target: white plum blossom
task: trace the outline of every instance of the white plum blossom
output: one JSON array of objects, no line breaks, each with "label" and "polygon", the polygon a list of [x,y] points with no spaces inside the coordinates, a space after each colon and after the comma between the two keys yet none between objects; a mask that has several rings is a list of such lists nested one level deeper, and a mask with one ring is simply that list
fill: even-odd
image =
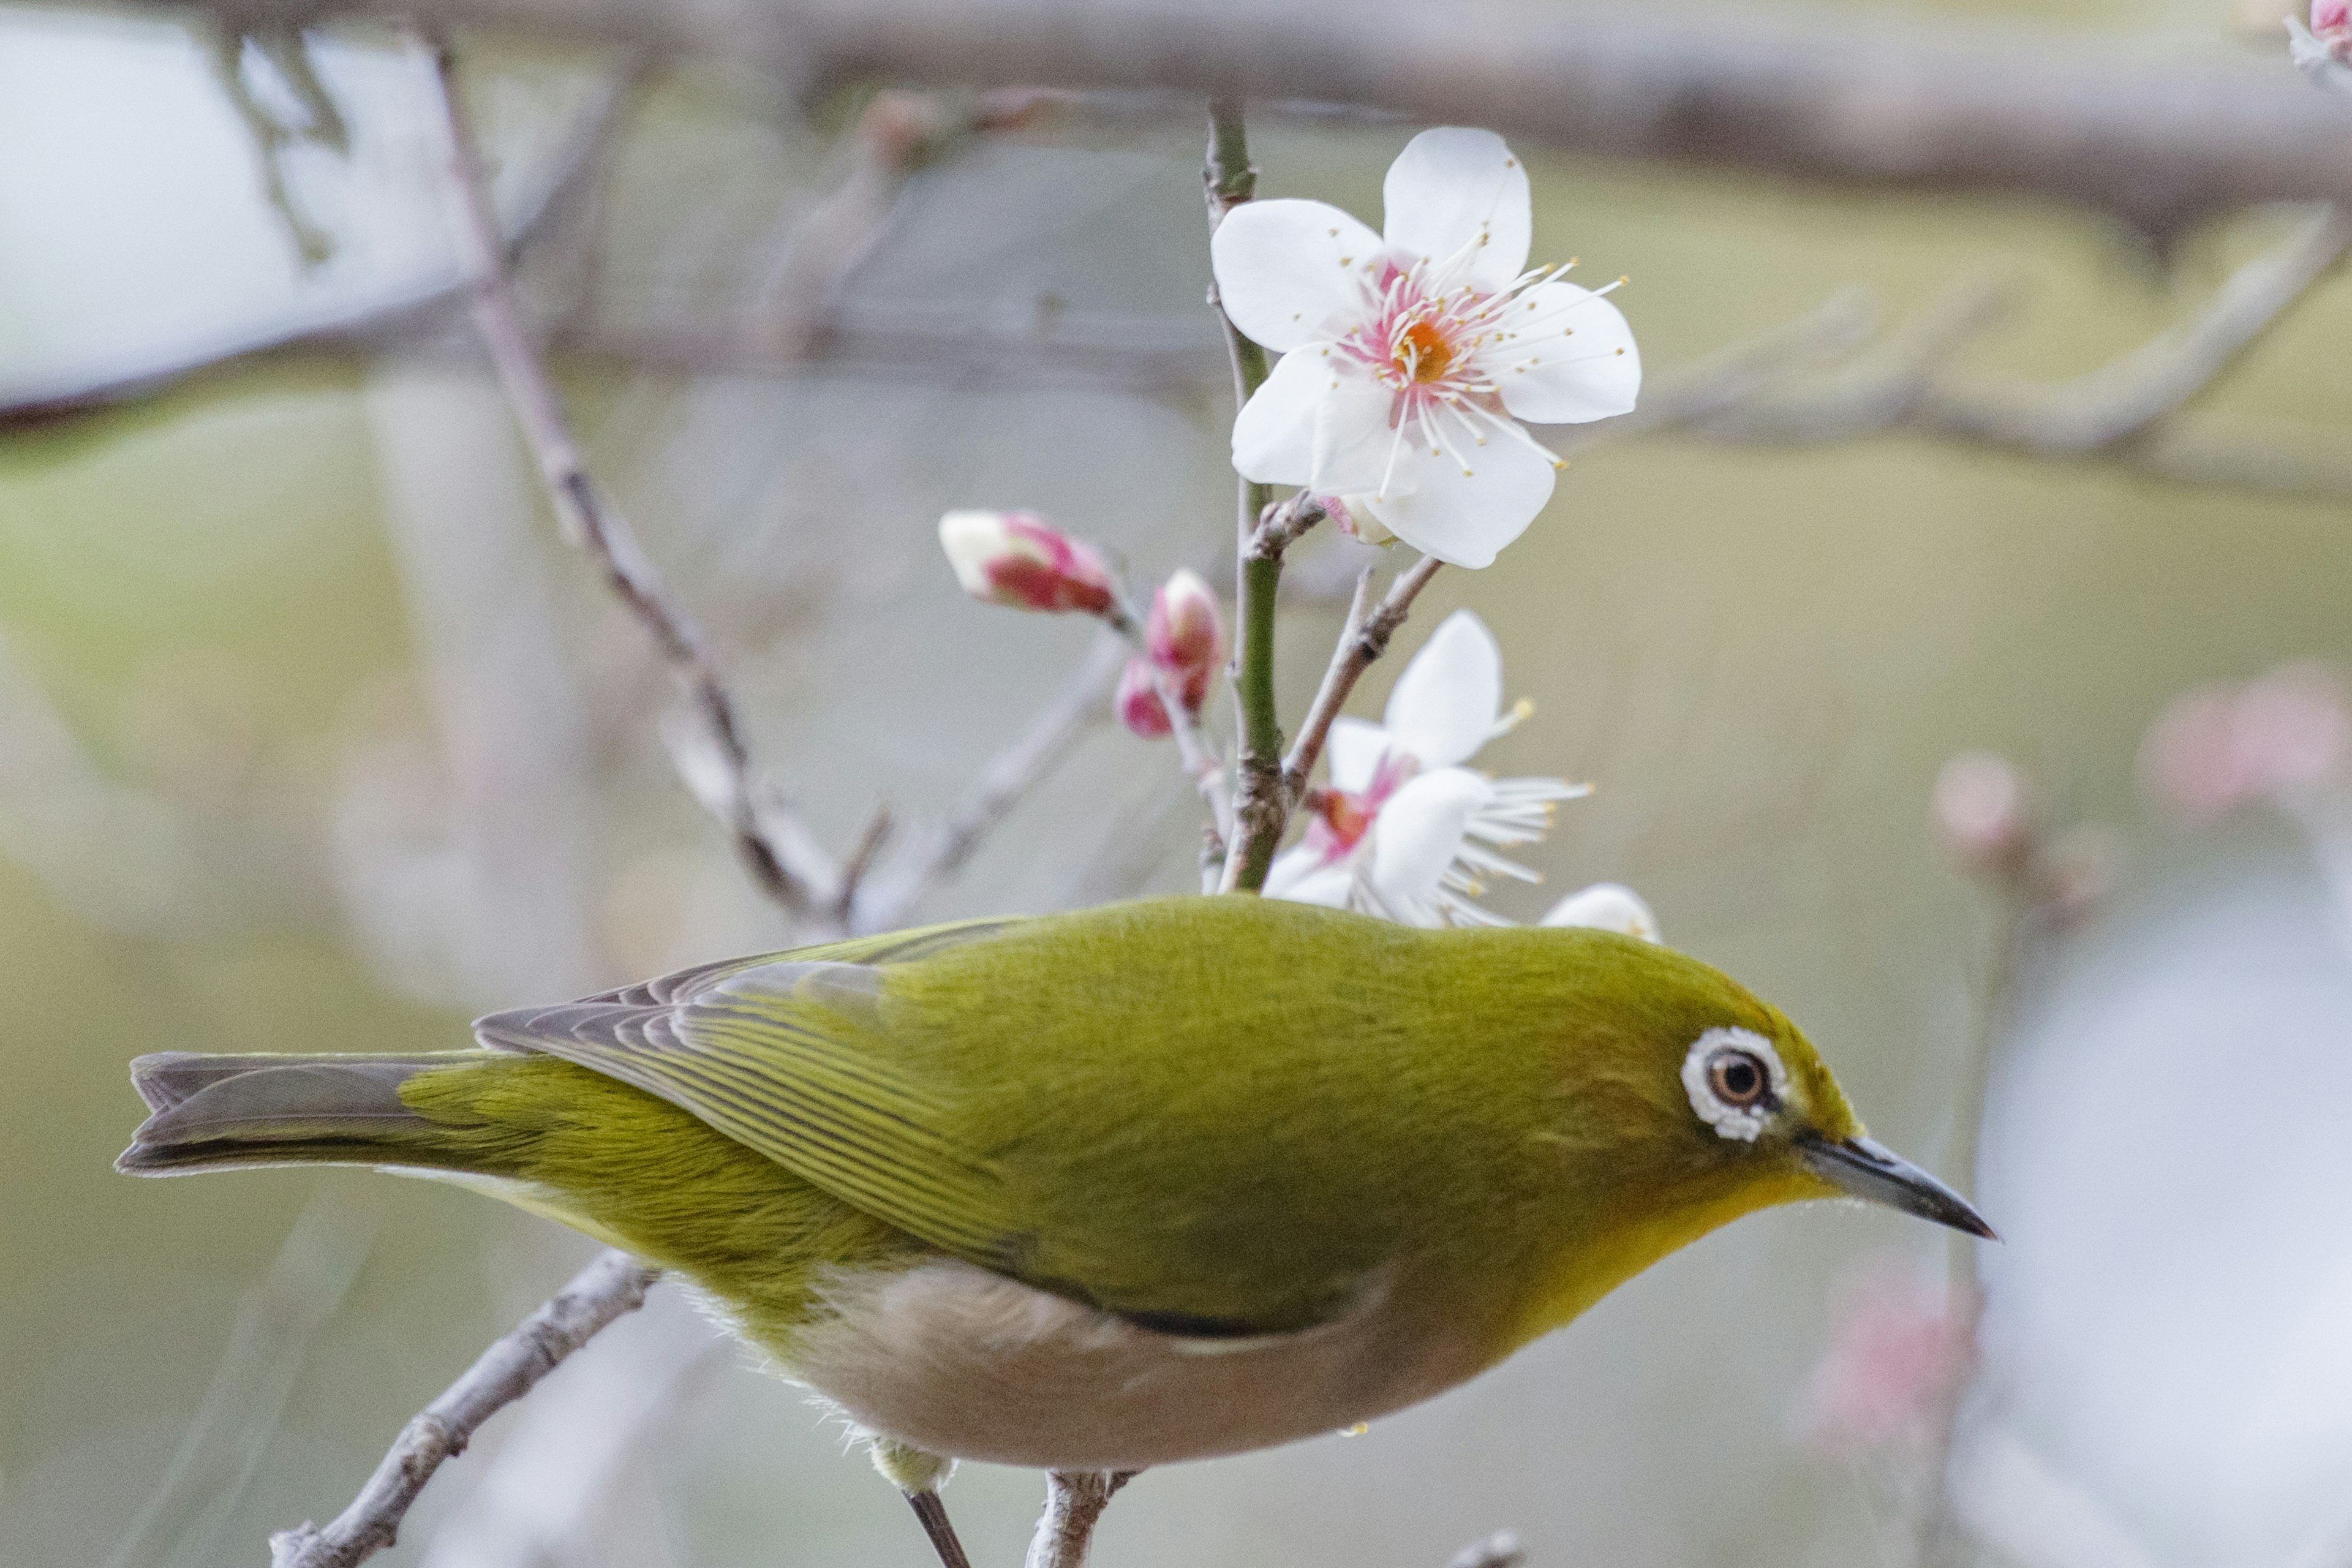
[{"label": "white plum blossom", "polygon": [[1353,910],[1421,926],[1511,923],[1471,901],[1489,877],[1538,880],[1536,873],[1495,851],[1540,840],[1549,828],[1555,803],[1589,794],[1589,787],[1553,778],[1492,779],[1463,765],[1489,740],[1513,727],[1529,710],[1526,703],[1502,711],[1500,652],[1492,635],[1476,615],[1462,609],[1444,621],[1398,679],[1381,723],[1342,717],[1335,721],[1327,742],[1330,784],[1318,795],[1306,837],[1276,859],[1263,889],[1267,896]]},{"label": "white plum blossom", "polygon": [[1327,203],[1295,199],[1255,200],[1228,213],[1213,237],[1212,260],[1222,303],[1237,329],[1283,357],[1235,419],[1233,460],[1243,477],[1342,499],[1349,513],[1451,564],[1481,568],[1526,529],[1550,497],[1560,461],[1520,424],[1582,423],[1633,408],[1641,367],[1628,323],[1602,294],[1559,280],[1565,267],[1528,268],[1532,217],[1527,173],[1501,139],[1486,131],[1440,127],[1416,135],[1388,171],[1383,235]]}]

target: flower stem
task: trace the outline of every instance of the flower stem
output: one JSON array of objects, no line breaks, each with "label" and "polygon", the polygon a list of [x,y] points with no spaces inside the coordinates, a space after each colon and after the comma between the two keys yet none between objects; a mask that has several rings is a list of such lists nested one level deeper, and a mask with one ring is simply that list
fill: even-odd
[{"label": "flower stem", "polygon": [[[1255,893],[1262,887],[1286,816],[1280,789],[1282,739],[1274,688],[1275,611],[1286,538],[1266,547],[1261,521],[1272,501],[1270,487],[1244,479],[1239,484],[1237,526],[1236,647],[1232,679],[1240,716],[1233,826],[1228,840],[1222,890]],[[1242,109],[1237,100],[1217,98],[1210,105],[1210,138],[1203,174],[1211,233],[1232,209],[1254,197],[1257,172],[1250,163]],[[1237,411],[1261,385],[1268,374],[1265,350],[1239,331],[1224,311],[1213,283],[1209,301],[1216,309],[1233,366]]]},{"label": "flower stem", "polygon": [[1272,677],[1276,601],[1284,553],[1291,543],[1328,515],[1322,504],[1302,489],[1279,506],[1269,506],[1255,529],[1245,537],[1240,553],[1239,662],[1234,683],[1243,715],[1243,737],[1237,763],[1227,856],[1220,891],[1259,892],[1284,833],[1295,796],[1284,787],[1281,731],[1276,721]]}]

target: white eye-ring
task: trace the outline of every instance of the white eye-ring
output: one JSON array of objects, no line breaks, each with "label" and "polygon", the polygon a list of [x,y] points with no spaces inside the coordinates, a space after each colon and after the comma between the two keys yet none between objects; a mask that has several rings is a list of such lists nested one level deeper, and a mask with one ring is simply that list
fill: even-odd
[{"label": "white eye-ring", "polygon": [[1691,1047],[1680,1073],[1694,1111],[1723,1138],[1751,1142],[1759,1135],[1787,1096],[1790,1079],[1770,1041],[1748,1029],[1727,1026],[1706,1029]]}]

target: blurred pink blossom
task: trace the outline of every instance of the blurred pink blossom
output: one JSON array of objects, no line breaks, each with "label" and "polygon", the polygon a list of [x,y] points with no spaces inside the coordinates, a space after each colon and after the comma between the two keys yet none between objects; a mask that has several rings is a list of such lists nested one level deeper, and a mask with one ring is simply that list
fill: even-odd
[{"label": "blurred pink blossom", "polygon": [[2315,663],[2284,665],[2244,685],[2217,684],[2194,689],[2175,700],[2150,728],[2142,748],[2142,769],[2153,793],[2190,818],[2208,818],[2252,801],[2288,805],[2343,784],[2352,741],[2352,705],[2336,673]]},{"label": "blurred pink blossom", "polygon": [[2352,0],[2313,0],[2310,11],[2309,27],[2316,37],[2332,44],[2352,36]]},{"label": "blurred pink blossom", "polygon": [[1800,1431],[1811,1447],[1846,1458],[1892,1444],[1923,1442],[1933,1435],[1974,1361],[1973,1313],[1952,1310],[1942,1285],[1907,1264],[1886,1263],[1865,1274],[1843,1291],[1832,1345],[1812,1374],[1801,1411]]},{"label": "blurred pink blossom", "polygon": [[1931,795],[1931,819],[1940,841],[1965,870],[1977,875],[2006,876],[2021,870],[2032,856],[2036,826],[2029,783],[2018,766],[1993,752],[1968,752],[1953,756],[1939,772]]}]

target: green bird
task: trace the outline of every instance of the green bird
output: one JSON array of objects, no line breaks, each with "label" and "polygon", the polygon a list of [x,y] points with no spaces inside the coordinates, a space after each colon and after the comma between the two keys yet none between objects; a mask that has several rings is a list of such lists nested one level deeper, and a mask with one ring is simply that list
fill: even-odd
[{"label": "green bird", "polygon": [[1066,1469],[1130,1470],[1341,1430],[1436,1394],[1489,1368],[1672,1250],[1753,1209],[1852,1194],[1990,1237],[1964,1199],[1870,1140],[1815,1049],[1782,1015],[1713,968],[1658,945],[1586,929],[1414,929],[1308,905],[1214,896],[1141,901],[1076,913],[953,924],[713,964],[573,1003],[483,1018],[477,1050],[404,1056],[146,1056],[132,1069],[151,1114],[118,1165],[140,1175],[319,1162],[457,1179],[623,1248],[689,1281],[740,1335],[870,1433],[884,1473],[923,1500],[956,1458]]}]

